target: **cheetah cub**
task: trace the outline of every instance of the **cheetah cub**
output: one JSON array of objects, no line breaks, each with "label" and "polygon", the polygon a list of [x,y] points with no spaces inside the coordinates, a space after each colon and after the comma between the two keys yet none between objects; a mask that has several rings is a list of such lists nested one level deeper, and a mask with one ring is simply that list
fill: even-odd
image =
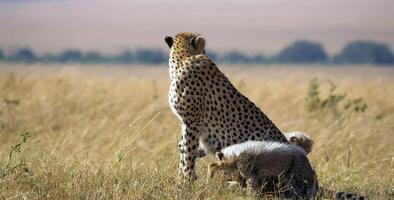
[{"label": "cheetah cub", "polygon": [[221,170],[225,175],[235,174],[239,174],[240,179],[244,179],[251,193],[256,194],[261,193],[264,180],[271,180],[280,177],[282,185],[287,188],[287,196],[296,199],[311,199],[316,196],[317,188],[317,183],[316,176],[307,158],[305,151],[299,147],[291,144],[267,141],[249,141],[238,144],[232,145],[223,149],[215,154],[218,162],[210,165],[208,177],[212,178],[216,170]]},{"label": "cheetah cub", "polygon": [[294,132],[290,132],[284,133],[284,134],[287,140],[291,143],[304,149],[307,155],[311,152],[314,142],[306,133],[298,131],[292,131]]},{"label": "cheetah cub", "polygon": [[[292,131],[294,132],[290,132],[284,133],[284,135],[290,143],[295,145],[303,149],[307,155],[310,153],[314,142],[306,133],[298,131]],[[232,174],[224,174],[226,178],[227,182],[228,180],[230,184],[230,186],[239,185],[243,187],[245,186],[245,184],[241,176],[240,178],[236,173]],[[199,154],[202,158],[203,157],[207,155],[203,149],[199,149]]]}]

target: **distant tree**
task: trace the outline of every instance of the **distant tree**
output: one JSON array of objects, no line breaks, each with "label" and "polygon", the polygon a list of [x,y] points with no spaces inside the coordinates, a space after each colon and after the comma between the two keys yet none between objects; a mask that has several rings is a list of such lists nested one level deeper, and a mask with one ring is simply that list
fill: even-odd
[{"label": "distant tree", "polygon": [[59,55],[58,55],[56,60],[59,62],[65,63],[66,62],[81,62],[83,56],[81,52],[77,50],[67,50],[65,51]]},{"label": "distant tree", "polygon": [[356,41],[350,43],[346,45],[338,55],[334,56],[333,61],[335,63],[342,63],[363,64],[394,64],[394,58],[393,54],[388,46],[384,44],[371,41],[364,41],[360,40]]},{"label": "distant tree", "polygon": [[5,55],[2,49],[0,47],[0,60],[3,60],[5,57]]},{"label": "distant tree", "polygon": [[43,55],[40,60],[45,63],[54,63],[58,62],[58,60],[57,62],[58,56],[51,53],[50,53]]},{"label": "distant tree", "polygon": [[229,64],[244,63],[248,63],[250,61],[249,57],[237,51],[233,51],[231,52],[226,54],[221,57],[220,58],[220,62],[229,63]]},{"label": "distant tree", "polygon": [[301,40],[295,42],[281,51],[276,58],[278,62],[285,63],[322,63],[327,61],[327,55],[322,46],[320,43],[313,42],[309,41]]},{"label": "distant tree", "polygon": [[126,50],[118,56],[114,58],[114,62],[118,62],[126,64],[130,64],[134,62],[135,62],[135,56],[131,51],[127,50]]},{"label": "distant tree", "polygon": [[106,58],[104,58],[101,54],[97,52],[91,51],[92,52],[87,52],[87,53],[83,55],[82,60],[82,62],[87,63],[99,63],[106,62]]},{"label": "distant tree", "polygon": [[268,59],[264,56],[260,54],[256,54],[256,55],[251,56],[249,59],[250,62],[256,64],[262,63],[266,63]]},{"label": "distant tree", "polygon": [[216,52],[209,50],[208,51],[207,49],[206,54],[211,60],[216,61],[218,60],[219,56]]},{"label": "distant tree", "polygon": [[17,62],[33,62],[38,61],[38,59],[36,55],[35,55],[33,51],[28,48],[24,48],[17,50],[15,53],[10,55],[10,61]]},{"label": "distant tree", "polygon": [[136,57],[136,61],[140,63],[147,64],[158,64],[167,62],[168,58],[161,50],[157,49],[141,49],[137,50],[135,55]]}]

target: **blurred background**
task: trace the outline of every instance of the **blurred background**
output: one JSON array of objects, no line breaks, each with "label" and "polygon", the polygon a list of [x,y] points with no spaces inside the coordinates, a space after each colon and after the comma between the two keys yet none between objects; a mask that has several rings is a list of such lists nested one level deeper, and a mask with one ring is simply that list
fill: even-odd
[{"label": "blurred background", "polygon": [[[305,131],[316,142],[308,158],[318,175],[319,185],[329,191],[350,191],[365,195],[370,199],[394,199],[394,55],[394,0],[210,0],[188,1],[165,0],[0,0],[0,199],[222,199],[251,199],[242,188],[228,189],[219,176],[207,184],[205,171],[213,159],[199,159],[197,166],[198,181],[192,186],[177,180],[179,154],[177,146],[180,135],[180,121],[171,111],[168,105],[168,48],[163,39],[165,35],[173,36],[179,32],[198,32],[207,39],[207,53],[240,92],[256,104],[282,131]],[[327,193],[323,199],[332,199],[333,194]]]},{"label": "blurred background", "polygon": [[394,57],[391,50],[394,45],[394,2],[390,0],[346,0],[317,1],[301,0],[297,1],[281,0],[250,1],[220,0],[181,1],[173,0],[164,1],[122,0],[107,1],[103,0],[0,0],[0,60],[11,62],[56,62],[144,64],[167,64],[167,48],[163,40],[163,35],[172,35],[184,31],[201,33],[208,41],[207,45],[209,56],[217,62],[258,64],[265,63],[310,63],[339,64],[340,63],[394,65]]}]

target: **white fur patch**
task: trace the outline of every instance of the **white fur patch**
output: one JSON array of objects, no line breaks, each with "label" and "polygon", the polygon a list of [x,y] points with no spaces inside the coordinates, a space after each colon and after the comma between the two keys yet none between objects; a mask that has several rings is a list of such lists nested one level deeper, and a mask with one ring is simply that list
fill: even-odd
[{"label": "white fur patch", "polygon": [[285,136],[288,141],[290,141],[291,136],[292,137],[301,138],[309,139],[310,141],[310,137],[305,133],[300,131],[295,131],[291,132],[288,132],[284,133]]},{"label": "white fur patch", "polygon": [[170,79],[171,77],[169,92],[168,96],[168,100],[170,107],[171,111],[177,116],[182,123],[183,123],[183,120],[175,108],[175,104],[171,102],[171,99],[175,99],[178,94],[175,93],[176,86],[177,85],[172,82],[175,81],[173,75],[175,72],[174,73],[173,68],[170,61],[169,63],[170,67],[169,69]]},{"label": "white fur patch", "polygon": [[257,155],[263,153],[267,153],[275,151],[278,152],[278,151],[282,152],[291,153],[301,152],[301,153],[305,154],[305,151],[301,148],[295,145],[283,143],[268,141],[248,141],[241,143],[232,145],[225,148],[221,150],[225,157],[231,157],[235,156],[236,157],[240,155],[242,153],[247,153]]}]

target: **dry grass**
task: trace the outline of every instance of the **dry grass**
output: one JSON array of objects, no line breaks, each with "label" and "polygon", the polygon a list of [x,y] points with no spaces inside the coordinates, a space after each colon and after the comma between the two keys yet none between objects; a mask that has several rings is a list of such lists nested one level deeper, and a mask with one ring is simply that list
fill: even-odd
[{"label": "dry grass", "polygon": [[[217,177],[207,185],[204,180],[209,159],[200,160],[197,169],[200,179],[193,184],[182,183],[177,177],[177,167],[178,155],[176,145],[180,130],[178,120],[170,111],[167,104],[167,94],[168,86],[167,69],[155,67],[142,68],[106,67],[17,66],[0,65],[0,199],[198,199],[250,199],[241,188],[228,189]],[[315,147],[309,157],[318,174],[320,186],[335,191],[354,191],[368,196],[372,199],[394,199],[394,69],[369,67],[359,69],[334,67],[326,68],[319,67],[315,69],[286,67],[280,68],[274,66],[262,69],[226,68],[225,72],[240,90],[254,101],[283,131],[300,130],[307,132],[316,140]],[[307,112],[305,99],[308,91],[308,83],[313,77],[317,77],[324,86],[328,77],[338,85],[338,92],[348,92],[348,98],[363,98],[368,105],[368,109],[363,113],[344,111],[335,116],[326,111],[313,114]],[[21,143],[21,135],[27,132],[31,135],[20,147],[14,145]],[[323,87],[323,97],[328,89]],[[14,150],[10,160],[12,145]]]}]

